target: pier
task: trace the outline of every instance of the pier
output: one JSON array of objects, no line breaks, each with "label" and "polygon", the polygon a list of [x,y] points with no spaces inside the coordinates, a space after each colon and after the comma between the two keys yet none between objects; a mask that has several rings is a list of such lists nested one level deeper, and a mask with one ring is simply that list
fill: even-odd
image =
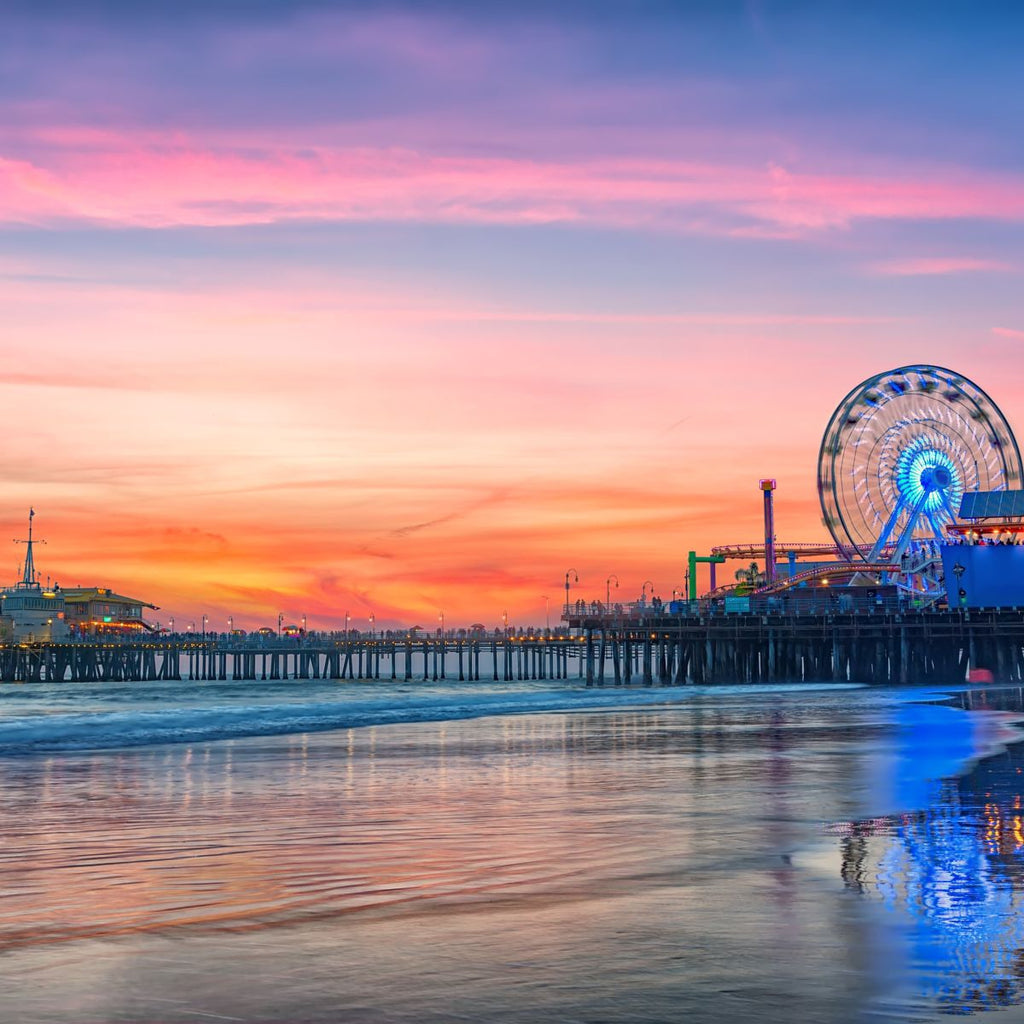
[{"label": "pier", "polygon": [[273,640],[256,644],[221,638],[0,645],[0,682],[118,682],[176,680],[299,680],[306,679],[501,682],[571,679],[589,686],[636,686],[850,681],[874,684],[952,684],[964,681],[970,669],[986,668],[1000,681],[1024,682],[1024,613],[1016,608],[987,610],[909,611],[883,613],[650,615],[636,616],[569,615],[568,632],[554,635],[486,635],[478,637],[415,637]]}]

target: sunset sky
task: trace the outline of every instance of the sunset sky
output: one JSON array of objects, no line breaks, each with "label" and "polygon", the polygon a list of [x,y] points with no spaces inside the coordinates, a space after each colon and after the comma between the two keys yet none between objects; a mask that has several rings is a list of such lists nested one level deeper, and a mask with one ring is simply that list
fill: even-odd
[{"label": "sunset sky", "polygon": [[[65,585],[106,585],[161,606],[151,617],[251,627],[307,617],[311,628],[401,624],[522,623],[543,624],[546,594],[556,620],[567,568],[580,572],[572,597],[602,598],[611,572],[627,601],[650,579],[665,599],[682,583],[686,551],[760,536],[759,476],[775,476],[779,539],[825,541],[815,483],[820,435],[842,395],[868,376],[913,361],[949,366],[978,382],[1024,433],[1024,75],[1019,51],[1024,15],[1003,4],[603,3],[86,3],[6,3],[0,44],[0,389],[6,538],[22,537],[30,504],[43,538],[36,565]],[[3,581],[15,578],[22,550],[9,543]]]}]

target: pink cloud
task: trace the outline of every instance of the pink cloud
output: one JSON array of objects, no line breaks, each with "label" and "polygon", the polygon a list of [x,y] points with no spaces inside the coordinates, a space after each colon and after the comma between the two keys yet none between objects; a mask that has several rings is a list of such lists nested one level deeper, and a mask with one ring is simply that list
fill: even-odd
[{"label": "pink cloud", "polygon": [[[70,133],[64,147],[54,146],[44,160],[0,159],[0,219],[10,222],[46,223],[66,219],[156,227],[184,225],[220,226],[300,220],[337,221],[410,221],[491,224],[570,223],[795,236],[848,225],[859,219],[980,217],[1008,220],[1024,219],[1024,182],[1016,178],[931,172],[903,177],[865,177],[794,172],[778,166],[725,165],[678,160],[541,160],[437,155],[409,150],[377,148],[216,149],[182,139],[162,145],[123,134],[83,147],[78,131]],[[936,273],[996,268],[985,261],[929,260],[894,264],[891,273]]]},{"label": "pink cloud", "polygon": [[922,257],[883,261],[872,264],[870,268],[873,273],[889,276],[934,276],[974,272],[1008,272],[1014,269],[1011,265],[1000,261],[967,257]]},{"label": "pink cloud", "polygon": [[1024,341],[1024,330],[1019,330],[1001,327],[994,327],[990,329],[994,335],[1011,339]]}]

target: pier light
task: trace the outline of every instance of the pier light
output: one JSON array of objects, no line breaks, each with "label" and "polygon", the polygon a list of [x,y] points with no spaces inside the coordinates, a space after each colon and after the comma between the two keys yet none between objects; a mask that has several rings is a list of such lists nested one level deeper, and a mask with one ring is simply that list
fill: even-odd
[{"label": "pier light", "polygon": [[618,577],[614,574],[610,574],[606,580],[606,612],[610,607],[610,592],[612,581],[614,581],[614,585],[617,590],[619,587],[619,582]]},{"label": "pier light", "polygon": [[579,584],[579,576],[577,570],[573,569],[568,569],[565,574],[565,614],[568,615],[570,610],[570,576],[575,583]]},{"label": "pier light", "polygon": [[374,639],[375,627],[375,614],[371,612],[369,616],[370,632],[370,636],[371,640]]},{"label": "pier light", "polygon": [[304,613],[301,618],[302,626],[303,633],[305,634],[307,627],[307,617]]},{"label": "pier light", "polygon": [[277,618],[278,620],[277,632],[279,636],[282,634],[283,624],[283,613],[279,613]]}]

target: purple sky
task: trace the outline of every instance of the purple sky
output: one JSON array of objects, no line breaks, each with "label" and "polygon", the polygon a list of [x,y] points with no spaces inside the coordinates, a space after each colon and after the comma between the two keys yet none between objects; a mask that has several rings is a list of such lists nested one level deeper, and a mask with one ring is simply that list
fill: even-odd
[{"label": "purple sky", "polygon": [[1022,267],[1024,86],[1018,50],[1024,16],[1005,5],[723,4],[477,4],[120,4],[12,5],[0,41],[0,279],[7,502],[2,517],[13,529],[34,502],[51,541],[40,566],[69,582],[116,584],[182,617],[272,621],[279,611],[327,625],[351,616],[407,623],[445,609],[450,621],[538,620],[570,564],[581,571],[581,593],[599,597],[612,571],[632,597],[646,578],[665,596],[680,583],[685,550],[758,537],[758,476],[777,476],[779,536],[822,540],[814,481],[819,436],[839,399],[862,378],[910,361],[952,366],[985,387],[1014,423],[1024,410]]}]

